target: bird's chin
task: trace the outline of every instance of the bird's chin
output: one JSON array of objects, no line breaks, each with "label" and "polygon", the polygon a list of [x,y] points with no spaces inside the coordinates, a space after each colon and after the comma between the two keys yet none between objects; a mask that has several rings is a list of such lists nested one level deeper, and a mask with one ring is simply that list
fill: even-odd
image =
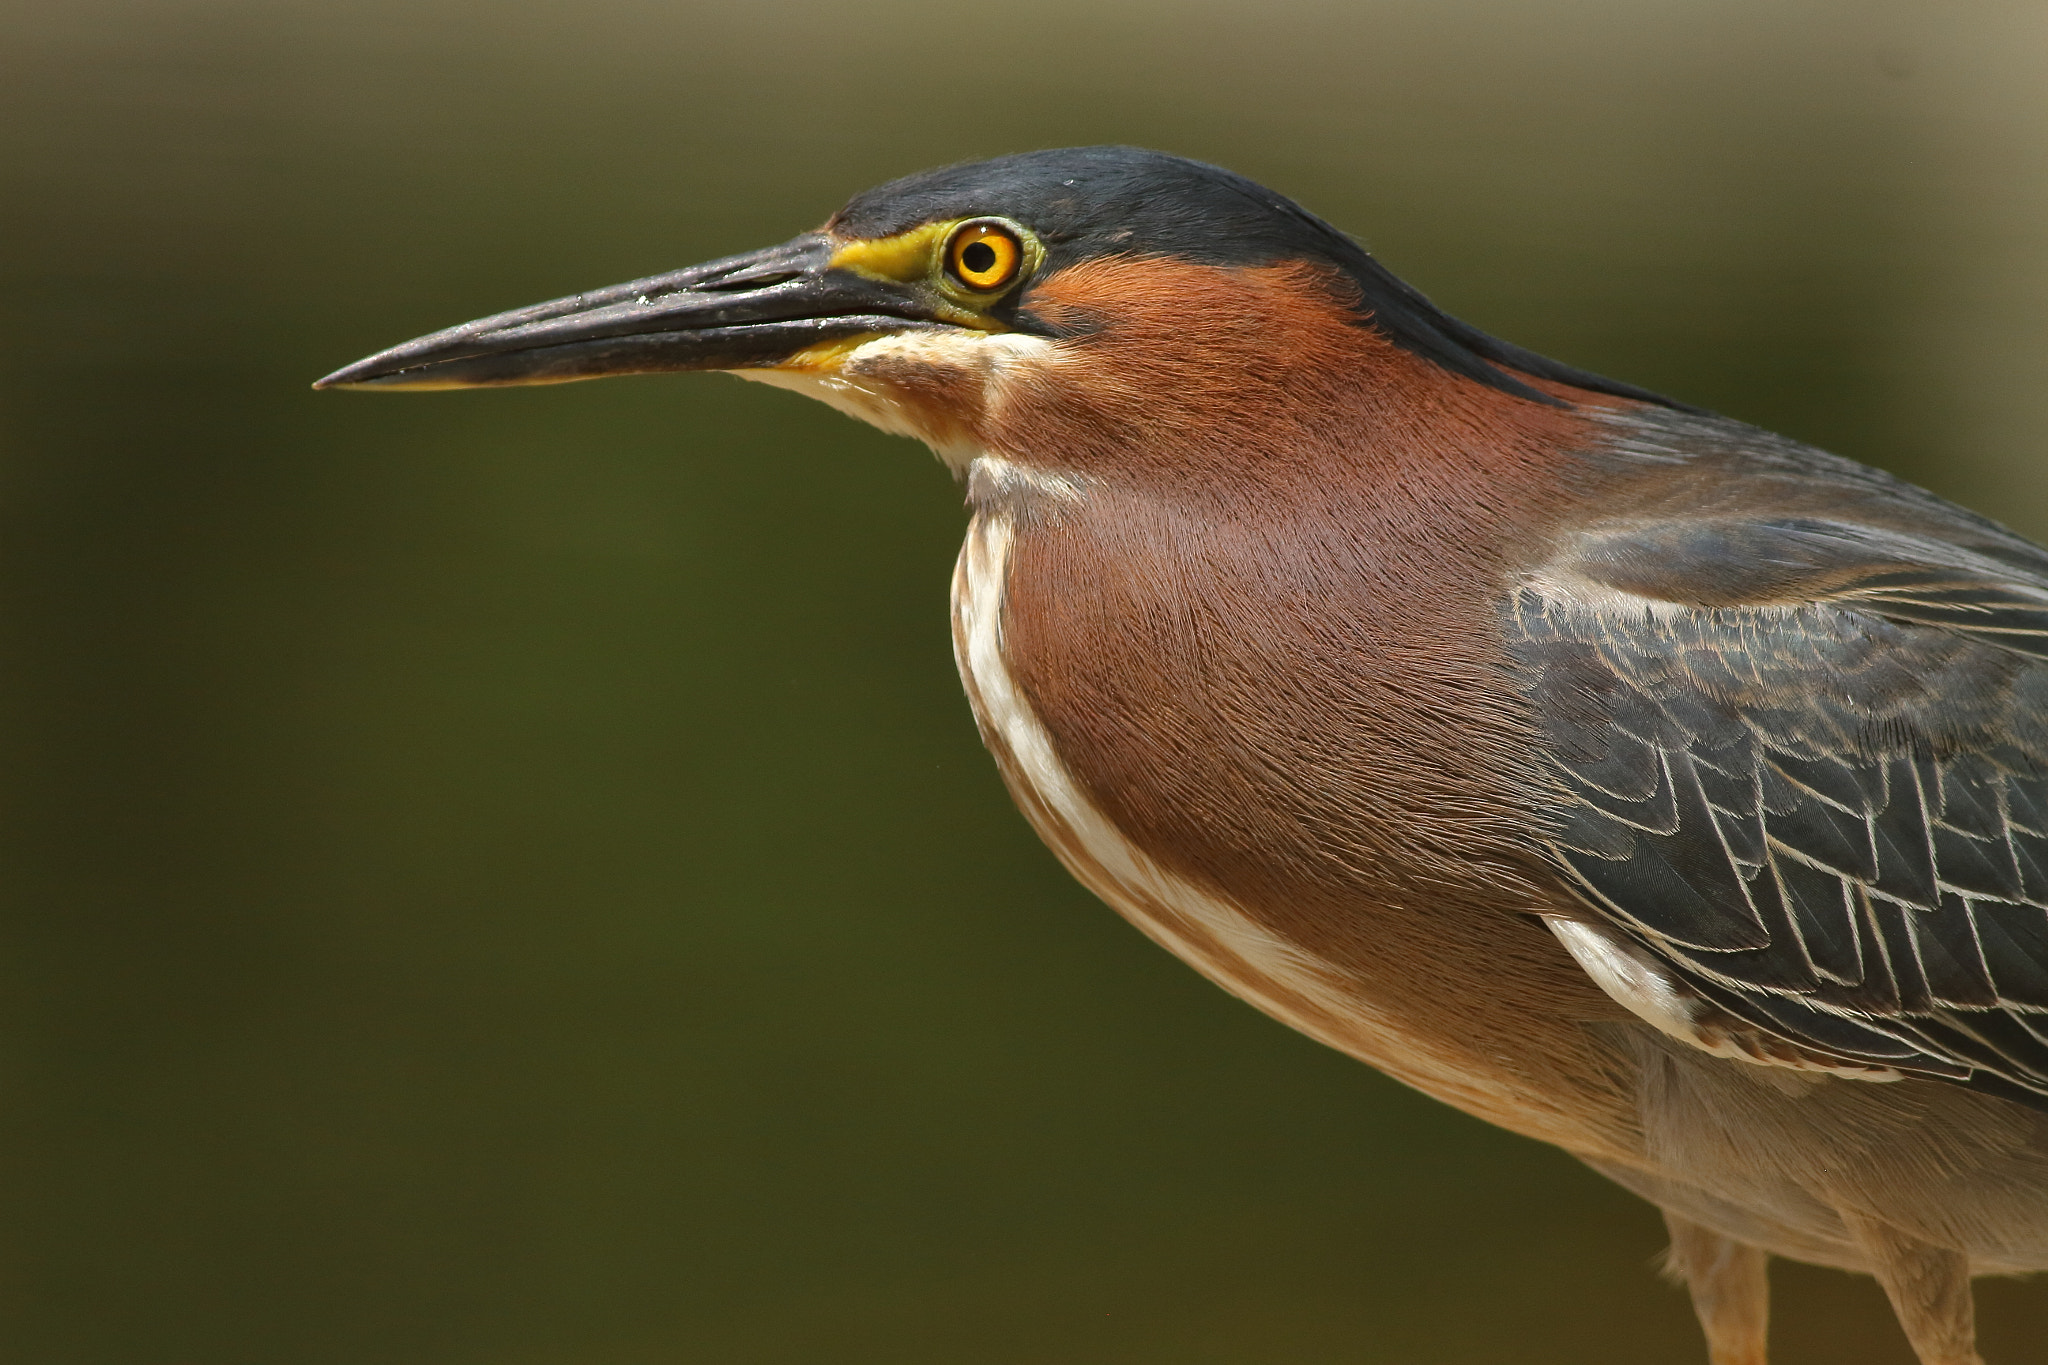
[{"label": "bird's chin", "polygon": [[1058,362],[1057,344],[1046,338],[1019,333],[992,333],[962,328],[939,328],[851,339],[841,344],[814,348],[773,367],[731,369],[739,377],[804,394],[886,432],[922,440],[955,472],[963,472],[986,448],[988,419],[1000,413],[1007,390],[1026,371]]}]

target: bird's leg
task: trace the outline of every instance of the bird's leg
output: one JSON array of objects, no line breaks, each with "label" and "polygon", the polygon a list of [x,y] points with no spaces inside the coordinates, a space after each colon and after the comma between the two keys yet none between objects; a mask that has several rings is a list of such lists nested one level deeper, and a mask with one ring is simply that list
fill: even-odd
[{"label": "bird's leg", "polygon": [[1767,1253],[1666,1211],[1663,1215],[1672,1240],[1664,1261],[1665,1273],[1686,1284],[1708,1343],[1711,1365],[1767,1365],[1767,1335],[1769,1300]]},{"label": "bird's leg", "polygon": [[1931,1245],[1854,1210],[1842,1209],[1840,1213],[1850,1233],[1870,1256],[1873,1270],[1922,1365],[1984,1365],[1975,1348],[1974,1310],[1968,1258],[1961,1252]]}]

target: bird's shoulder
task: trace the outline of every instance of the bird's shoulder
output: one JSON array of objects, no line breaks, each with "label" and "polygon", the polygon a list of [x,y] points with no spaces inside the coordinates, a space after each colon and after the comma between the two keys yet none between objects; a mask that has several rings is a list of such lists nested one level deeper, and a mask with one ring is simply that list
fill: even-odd
[{"label": "bird's shoulder", "polygon": [[1656,413],[1618,424],[1611,493],[1512,581],[1501,606],[1509,653],[1546,749],[1545,850],[1589,913],[1561,937],[1611,992],[1643,987],[1629,1004],[1709,1049],[1854,1073],[1932,1075],[2048,1105],[2048,553],[1993,523],[1877,471],[1720,419]]}]

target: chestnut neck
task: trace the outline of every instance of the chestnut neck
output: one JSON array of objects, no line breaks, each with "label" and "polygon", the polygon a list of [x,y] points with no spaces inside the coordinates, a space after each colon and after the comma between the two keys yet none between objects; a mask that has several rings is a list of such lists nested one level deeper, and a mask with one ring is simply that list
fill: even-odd
[{"label": "chestnut neck", "polygon": [[983,449],[1034,473],[1235,515],[1276,512],[1283,517],[1313,518],[1320,507],[1364,534],[1371,523],[1426,522],[1455,537],[1539,527],[1582,496],[1590,467],[1571,457],[1601,440],[1587,406],[1632,406],[1628,401],[1522,375],[1517,377],[1562,401],[1555,407],[1476,382],[1397,346],[1354,312],[1340,280],[1303,263],[1236,269],[1147,258],[1104,258],[1063,271],[1036,290],[1033,310],[1069,332],[1051,362],[1020,367],[994,385],[973,426]]}]

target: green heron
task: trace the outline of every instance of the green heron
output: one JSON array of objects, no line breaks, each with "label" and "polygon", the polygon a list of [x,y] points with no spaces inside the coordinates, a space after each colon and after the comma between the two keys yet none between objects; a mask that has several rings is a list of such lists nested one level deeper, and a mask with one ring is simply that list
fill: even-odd
[{"label": "green heron", "polygon": [[1148,151],[1107,147],[1038,152],[938,170],[880,186],[786,244],[490,317],[403,344],[334,373],[321,386],[402,390],[528,384],[657,371],[722,370],[809,393],[882,429],[923,439],[964,482],[972,517],[953,582],[955,652],[980,729],[1023,813],[1076,877],[1196,970],[1292,1026],[1471,1114],[1559,1146],[1661,1207],[1716,1365],[1764,1362],[1769,1254],[1875,1274],[1924,1365],[1976,1363],[1970,1276],[2048,1269],[2048,551],[1885,473],[1503,343],[1441,312],[1338,231],[1285,198],[1222,169]]}]

